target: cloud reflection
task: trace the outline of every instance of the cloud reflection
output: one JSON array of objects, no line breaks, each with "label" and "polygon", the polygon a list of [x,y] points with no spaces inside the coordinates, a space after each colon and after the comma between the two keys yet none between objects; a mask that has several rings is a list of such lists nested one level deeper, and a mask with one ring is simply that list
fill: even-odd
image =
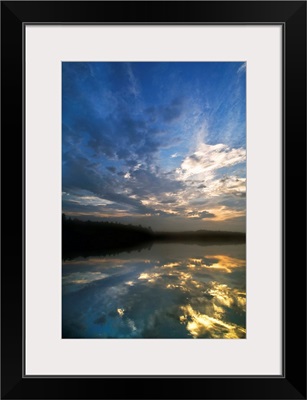
[{"label": "cloud reflection", "polygon": [[200,337],[223,338],[230,338],[232,339],[245,337],[246,331],[244,328],[239,326],[235,324],[227,323],[219,319],[200,313],[194,309],[193,309],[191,305],[186,306],[182,306],[181,308],[184,314],[180,318],[180,322],[186,324],[186,327],[193,337],[194,338]]},{"label": "cloud reflection", "polygon": [[217,254],[215,246],[204,248],[196,245],[156,245],[149,251],[150,257],[141,253],[122,253],[115,258],[101,257],[72,260],[63,263],[63,337],[138,338],[241,338],[246,337],[245,320],[246,299],[245,280],[245,245],[219,246]]}]

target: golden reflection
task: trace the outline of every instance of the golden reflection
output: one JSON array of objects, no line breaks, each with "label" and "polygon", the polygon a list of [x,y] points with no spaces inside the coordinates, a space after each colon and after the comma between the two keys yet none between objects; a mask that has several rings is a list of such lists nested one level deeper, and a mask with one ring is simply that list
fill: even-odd
[{"label": "golden reflection", "polygon": [[201,263],[202,261],[201,257],[200,259],[198,258],[189,258],[189,261],[195,263]]},{"label": "golden reflection", "polygon": [[201,266],[208,269],[213,269],[222,270],[228,273],[231,273],[233,268],[244,267],[247,261],[240,259],[223,255],[214,255],[209,257],[217,260],[218,261],[210,265],[202,264]]},{"label": "golden reflection", "polygon": [[149,278],[149,274],[147,273],[141,273],[139,277],[137,278],[140,279],[145,279],[145,280]]},{"label": "golden reflection", "polygon": [[163,265],[162,268],[171,268],[176,267],[181,265],[182,264],[178,262],[174,262],[172,263],[168,263]]},{"label": "golden reflection", "polygon": [[178,288],[184,292],[189,292],[189,290],[186,286],[185,288],[185,282],[181,282],[181,284],[167,284],[166,288],[169,289],[174,289]]},{"label": "golden reflection", "polygon": [[[201,291],[205,296],[192,296],[193,299],[191,303],[180,307],[182,313],[179,317],[180,323],[185,325],[187,330],[189,331],[193,338],[201,337],[222,338],[244,338],[246,335],[246,330],[241,326],[227,321],[227,316],[230,308],[240,313],[245,312],[246,302],[246,294],[244,290],[230,287],[228,285],[213,281],[209,283],[206,289]],[[194,279],[187,279],[179,284],[169,284],[166,288],[173,288],[180,287],[180,289],[192,294],[197,290],[201,290],[201,288],[205,288],[204,283],[200,282]]]},{"label": "golden reflection", "polygon": [[184,281],[185,281],[192,278],[191,274],[190,273],[180,272],[179,274],[179,278]]},{"label": "golden reflection", "polygon": [[73,284],[84,284],[89,283],[89,281],[85,279],[82,279],[78,280],[74,280],[70,282]]},{"label": "golden reflection", "polygon": [[120,308],[118,308],[117,311],[120,317],[123,317],[125,310]]},{"label": "golden reflection", "polygon": [[200,284],[201,283],[195,280],[192,280],[191,282],[196,288],[200,288],[203,286]]},{"label": "golden reflection", "polygon": [[151,283],[153,283],[159,278],[161,274],[157,273],[150,273],[152,274],[146,273],[141,273],[138,278],[140,280],[146,280]]},{"label": "golden reflection", "polygon": [[242,327],[235,324],[225,322],[218,318],[211,317],[205,314],[202,314],[194,309],[190,304],[186,306],[182,306],[181,309],[184,313],[179,318],[180,322],[186,325],[187,330],[189,331],[193,338],[201,337],[224,338],[243,338],[246,334],[246,330]]},{"label": "golden reflection", "polygon": [[210,287],[206,292],[211,295],[214,299],[214,304],[218,303],[220,305],[228,307],[231,307],[235,305],[239,308],[245,311],[246,303],[246,294],[243,290],[233,289],[224,284],[220,284],[216,282],[212,282]]},{"label": "golden reflection", "polygon": [[[241,308],[245,310],[246,306],[246,294],[240,293],[240,295],[238,291],[237,295],[238,294],[237,300],[238,304]],[[245,297],[242,297],[243,296]]]},{"label": "golden reflection", "polygon": [[230,294],[230,290],[226,284],[215,284],[213,288],[207,290],[209,291],[206,291],[216,299],[219,303],[225,306],[229,307],[233,306],[234,300]]},{"label": "golden reflection", "polygon": [[174,276],[178,279],[178,283],[174,283],[168,284],[166,286],[167,289],[175,289],[179,288],[181,290],[185,292],[190,292],[190,288],[187,285],[187,284],[192,278],[191,274],[189,273],[175,271],[174,273],[169,273],[168,276]]},{"label": "golden reflection", "polygon": [[223,315],[225,312],[225,311],[222,307],[218,306],[214,303],[213,302],[213,306],[214,314],[213,313],[214,318],[221,319]]}]

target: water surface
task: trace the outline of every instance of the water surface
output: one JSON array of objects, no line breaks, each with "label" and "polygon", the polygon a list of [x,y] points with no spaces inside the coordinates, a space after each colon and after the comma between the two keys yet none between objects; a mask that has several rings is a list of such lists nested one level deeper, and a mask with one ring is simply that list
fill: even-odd
[{"label": "water surface", "polygon": [[62,271],[62,338],[246,338],[246,281],[245,244],[203,246],[179,243],[181,244],[154,244],[151,248],[138,251],[124,252],[110,256],[81,257],[64,261]]}]

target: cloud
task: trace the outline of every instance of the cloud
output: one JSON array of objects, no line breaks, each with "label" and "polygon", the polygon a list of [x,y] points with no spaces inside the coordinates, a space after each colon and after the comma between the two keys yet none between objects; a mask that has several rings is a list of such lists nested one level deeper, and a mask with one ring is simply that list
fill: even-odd
[{"label": "cloud", "polygon": [[136,97],[140,94],[140,89],[136,78],[133,72],[132,66],[131,63],[128,63],[127,66],[127,70],[130,84],[130,88],[129,88],[132,94]]},{"label": "cloud", "polygon": [[235,192],[234,195],[241,198],[246,198],[246,192]]},{"label": "cloud", "polygon": [[[139,213],[147,213],[151,211],[140,202],[140,201],[130,197],[129,198],[129,189],[124,190],[127,185],[123,182],[124,178],[112,176],[103,173],[99,171],[99,166],[94,165],[87,159],[79,157],[67,156],[64,168],[63,169],[63,190],[68,193],[76,194],[78,195],[82,190],[86,190],[92,194],[95,197],[111,202],[120,204],[130,208]],[[80,204],[85,205],[80,196]],[[130,192],[134,192],[132,188]]]},{"label": "cloud", "polygon": [[246,161],[246,150],[243,148],[231,148],[225,144],[219,144],[211,145],[203,143],[199,146],[200,148],[191,155],[185,158],[181,166],[181,171],[180,171],[185,179],[192,176],[196,176],[202,174],[206,174],[209,176],[218,169],[225,167],[229,167],[242,162]]},{"label": "cloud", "polygon": [[245,328],[233,323],[229,323],[224,321],[217,317],[221,317],[217,312],[223,312],[222,308],[216,308],[217,313],[216,317],[209,316],[205,314],[202,314],[198,311],[194,309],[191,305],[181,307],[183,314],[180,318],[180,321],[185,324],[186,324],[186,328],[191,334],[194,338],[200,337],[221,338],[227,338],[232,339],[241,338],[245,338],[246,334]]},{"label": "cloud", "polygon": [[202,211],[198,212],[190,211],[192,212],[188,212],[187,215],[189,218],[193,218],[202,219],[212,218],[216,217],[216,215],[212,213],[207,211]]},{"label": "cloud", "polygon": [[175,199],[167,198],[169,199],[161,200],[160,203],[163,204],[174,204],[178,201]]},{"label": "cloud", "polygon": [[[165,195],[169,193],[177,193],[182,186],[181,182],[171,179],[166,175],[157,169],[150,171],[141,167],[141,164],[134,165],[125,172],[124,171],[114,174],[115,169],[108,167],[106,171],[102,170],[99,164],[94,164],[89,160],[83,157],[76,157],[72,155],[66,155],[63,171],[63,211],[70,215],[90,215],[98,217],[108,217],[153,215],[169,217],[176,214],[172,209],[171,204],[175,204],[175,197]],[[108,171],[114,172],[111,175]]]},{"label": "cloud", "polygon": [[[244,195],[246,191],[246,179],[236,175],[236,171],[235,166],[245,164],[246,156],[246,150],[243,148],[231,148],[224,144],[208,145],[210,144],[200,143],[195,151],[183,160],[180,167],[176,171],[176,179],[186,184],[183,191],[182,196],[185,200],[186,209],[192,208],[190,218],[204,218],[224,219],[242,216],[245,205]],[[231,212],[230,204],[225,202],[231,198],[236,199],[235,206],[241,205],[240,211]],[[220,171],[230,172],[234,175],[226,175],[220,176]],[[202,214],[204,205],[206,206],[206,210],[209,214]],[[218,204],[224,205],[218,207]]]},{"label": "cloud", "polygon": [[207,211],[203,211],[198,214],[200,219],[214,218],[215,216],[216,215],[212,213]]},{"label": "cloud", "polygon": [[238,68],[237,72],[238,74],[245,73],[246,71],[246,62],[244,62],[244,64],[243,62],[239,68]]},{"label": "cloud", "polygon": [[[92,193],[97,193],[97,189],[101,181],[101,176],[93,165],[90,160],[82,156],[75,156],[69,153],[65,153],[63,157],[63,172],[62,170],[63,190],[69,193],[73,190],[74,191],[79,189],[82,190],[86,190]],[[105,180],[108,182],[108,179]]]}]

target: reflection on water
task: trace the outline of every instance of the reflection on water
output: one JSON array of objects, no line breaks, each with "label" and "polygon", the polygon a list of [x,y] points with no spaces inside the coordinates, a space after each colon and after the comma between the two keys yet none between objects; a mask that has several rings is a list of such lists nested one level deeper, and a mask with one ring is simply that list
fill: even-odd
[{"label": "reflection on water", "polygon": [[150,249],[139,252],[121,253],[116,256],[81,258],[63,262],[62,288],[63,292],[62,307],[62,338],[246,338],[245,320],[246,288],[245,245],[220,245],[204,247],[193,245],[182,244],[156,244]]}]

